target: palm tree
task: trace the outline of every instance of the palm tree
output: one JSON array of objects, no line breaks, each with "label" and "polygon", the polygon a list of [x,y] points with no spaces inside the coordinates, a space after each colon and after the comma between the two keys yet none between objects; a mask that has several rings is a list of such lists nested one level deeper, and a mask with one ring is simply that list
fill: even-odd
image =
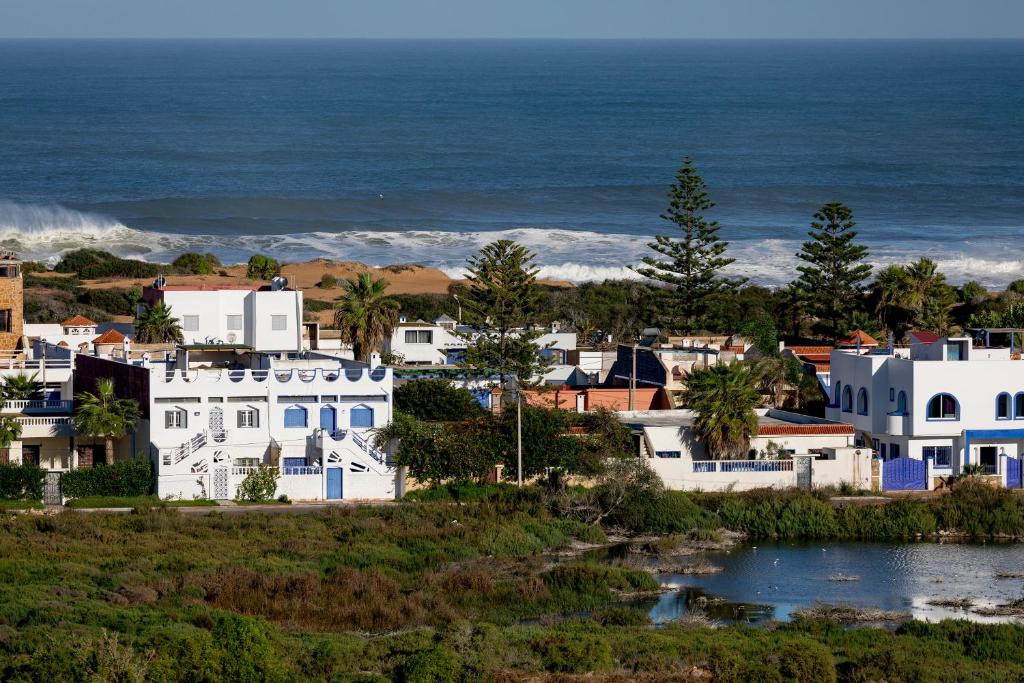
[{"label": "palm tree", "polygon": [[698,438],[706,447],[710,456],[715,459],[729,459],[745,454],[751,438],[756,435],[758,422],[754,409],[760,399],[750,367],[741,363],[722,363],[703,369],[696,369],[688,376],[682,398],[683,405],[696,413],[694,428]]},{"label": "palm tree", "polygon": [[116,397],[113,379],[105,378],[96,381],[96,393],[82,392],[74,396],[78,406],[72,419],[77,433],[105,439],[105,462],[110,465],[113,461],[114,441],[135,430],[136,423],[141,415],[137,401]]},{"label": "palm tree", "polygon": [[384,296],[384,292],[390,283],[385,279],[374,280],[369,272],[359,273],[357,278],[344,281],[345,293],[336,304],[334,323],[341,333],[341,340],[352,344],[355,360],[368,361],[371,353],[375,350],[379,349],[385,337],[389,336],[397,323],[399,306],[397,302]]},{"label": "palm tree", "polygon": [[[21,438],[22,425],[15,417],[8,415],[2,415],[0,418],[0,449],[8,449],[13,442]],[[5,457],[4,462],[9,462]]]},{"label": "palm tree", "polygon": [[135,328],[136,340],[141,343],[156,343],[183,342],[182,328],[178,319],[172,316],[170,308],[161,300],[151,307],[147,307],[135,322]]},{"label": "palm tree", "polygon": [[18,400],[35,401],[42,400],[44,396],[44,386],[37,378],[38,374],[29,375],[20,374],[3,377],[0,395],[5,400]]},{"label": "palm tree", "polygon": [[875,300],[875,310],[880,326],[894,334],[898,341],[904,336],[909,315],[907,308],[907,267],[893,264],[886,267],[879,271],[871,287],[872,294]]}]

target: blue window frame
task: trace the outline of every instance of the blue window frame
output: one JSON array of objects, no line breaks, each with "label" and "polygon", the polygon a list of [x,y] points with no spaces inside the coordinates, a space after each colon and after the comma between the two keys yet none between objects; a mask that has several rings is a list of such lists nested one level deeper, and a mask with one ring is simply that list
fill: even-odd
[{"label": "blue window frame", "polygon": [[901,415],[905,415],[908,413],[907,408],[907,397],[905,392],[901,390],[898,395],[897,398],[896,412]]},{"label": "blue window frame", "polygon": [[841,398],[842,384],[836,381],[832,403],[833,407],[839,407],[841,403]]},{"label": "blue window frame", "polygon": [[659,458],[670,458],[677,459],[681,458],[681,451],[677,451],[656,451],[655,455]]},{"label": "blue window frame", "polygon": [[900,458],[900,445],[893,442],[890,446],[890,453],[889,460]]},{"label": "blue window frame", "polygon": [[867,390],[863,387],[859,389],[857,397],[857,412],[861,415],[869,415],[869,398]]},{"label": "blue window frame", "polygon": [[360,405],[351,409],[350,414],[350,426],[354,428],[364,428],[373,427],[373,409],[364,405]]},{"label": "blue window frame", "polygon": [[954,421],[959,419],[959,405],[954,396],[948,393],[942,393],[934,395],[927,404],[926,420],[941,420]]},{"label": "blue window frame", "polygon": [[995,416],[997,420],[1007,420],[1011,418],[1011,408],[1012,400],[1010,394],[1005,392],[1002,392],[996,396],[996,405]]},{"label": "blue window frame", "polygon": [[1014,397],[1014,419],[1024,419],[1024,392],[1019,392]]},{"label": "blue window frame", "polygon": [[922,455],[924,459],[932,458],[934,467],[951,467],[951,446],[926,446],[922,448]]},{"label": "blue window frame", "polygon": [[843,388],[842,399],[842,412],[852,412],[853,396],[851,386],[848,385]]},{"label": "blue window frame", "polygon": [[304,428],[308,426],[308,414],[305,408],[298,406],[291,406],[284,411],[284,427],[289,428]]}]

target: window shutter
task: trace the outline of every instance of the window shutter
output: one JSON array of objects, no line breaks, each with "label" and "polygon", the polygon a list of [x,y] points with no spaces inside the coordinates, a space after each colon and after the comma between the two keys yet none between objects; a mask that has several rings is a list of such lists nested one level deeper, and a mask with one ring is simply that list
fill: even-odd
[{"label": "window shutter", "polygon": [[165,428],[170,428],[174,425],[172,423],[173,421],[173,411],[165,411]]}]

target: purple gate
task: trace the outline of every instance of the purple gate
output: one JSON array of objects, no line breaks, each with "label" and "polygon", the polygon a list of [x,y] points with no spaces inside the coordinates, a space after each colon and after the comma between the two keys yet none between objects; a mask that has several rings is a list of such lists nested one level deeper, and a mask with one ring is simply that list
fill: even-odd
[{"label": "purple gate", "polygon": [[1007,488],[1022,488],[1022,467],[1024,463],[1021,458],[1006,457],[1006,484]]},{"label": "purple gate", "polygon": [[926,461],[907,457],[903,457],[887,461],[883,465],[882,488],[889,491],[902,490],[926,490],[927,465]]}]

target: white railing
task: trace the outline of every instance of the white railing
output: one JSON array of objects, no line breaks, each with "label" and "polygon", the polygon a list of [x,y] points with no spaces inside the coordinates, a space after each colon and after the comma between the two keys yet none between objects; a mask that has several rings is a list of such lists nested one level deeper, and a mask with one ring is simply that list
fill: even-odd
[{"label": "white railing", "polygon": [[247,475],[255,471],[265,468],[273,470],[278,470],[274,467],[268,467],[261,465],[252,465],[248,466],[231,466],[231,475]]},{"label": "white railing", "polygon": [[793,460],[787,459],[785,460],[751,460],[693,461],[693,472],[697,474],[723,472],[727,473],[772,472],[793,472]]},{"label": "white railing", "polygon": [[284,476],[311,475],[318,475],[322,474],[322,467],[318,466],[285,466],[281,468],[281,474]]},{"label": "white railing", "polygon": [[350,382],[371,381],[375,384],[381,382],[389,377],[390,369],[379,366],[373,369],[365,368],[295,368],[267,370],[263,369],[246,369],[238,370],[203,368],[199,369],[184,369],[176,368],[168,369],[161,373],[155,373],[153,377],[166,383],[181,381],[188,383],[201,382],[205,383],[250,381],[262,383],[270,379],[280,383],[296,382],[307,383],[317,380],[333,383],[344,381]]},{"label": "white railing", "polygon": [[208,436],[206,430],[194,436],[179,447],[168,449],[157,449],[163,465],[168,466],[182,462],[194,452],[206,445]]},{"label": "white railing", "polygon": [[73,401],[69,400],[9,400],[2,403],[2,412],[70,412],[73,407]]},{"label": "white railing", "polygon": [[17,417],[16,419],[22,426],[45,426],[64,425],[71,424],[71,417]]},{"label": "white railing", "polygon": [[42,370],[43,368],[50,369],[71,369],[73,365],[71,358],[63,359],[19,359],[11,357],[12,358],[0,358],[0,370],[11,369],[19,369]]},{"label": "white railing", "polygon": [[383,452],[376,448],[368,441],[364,439],[354,432],[352,432],[352,437],[357,446],[365,453],[382,465],[387,465],[387,455]]}]

